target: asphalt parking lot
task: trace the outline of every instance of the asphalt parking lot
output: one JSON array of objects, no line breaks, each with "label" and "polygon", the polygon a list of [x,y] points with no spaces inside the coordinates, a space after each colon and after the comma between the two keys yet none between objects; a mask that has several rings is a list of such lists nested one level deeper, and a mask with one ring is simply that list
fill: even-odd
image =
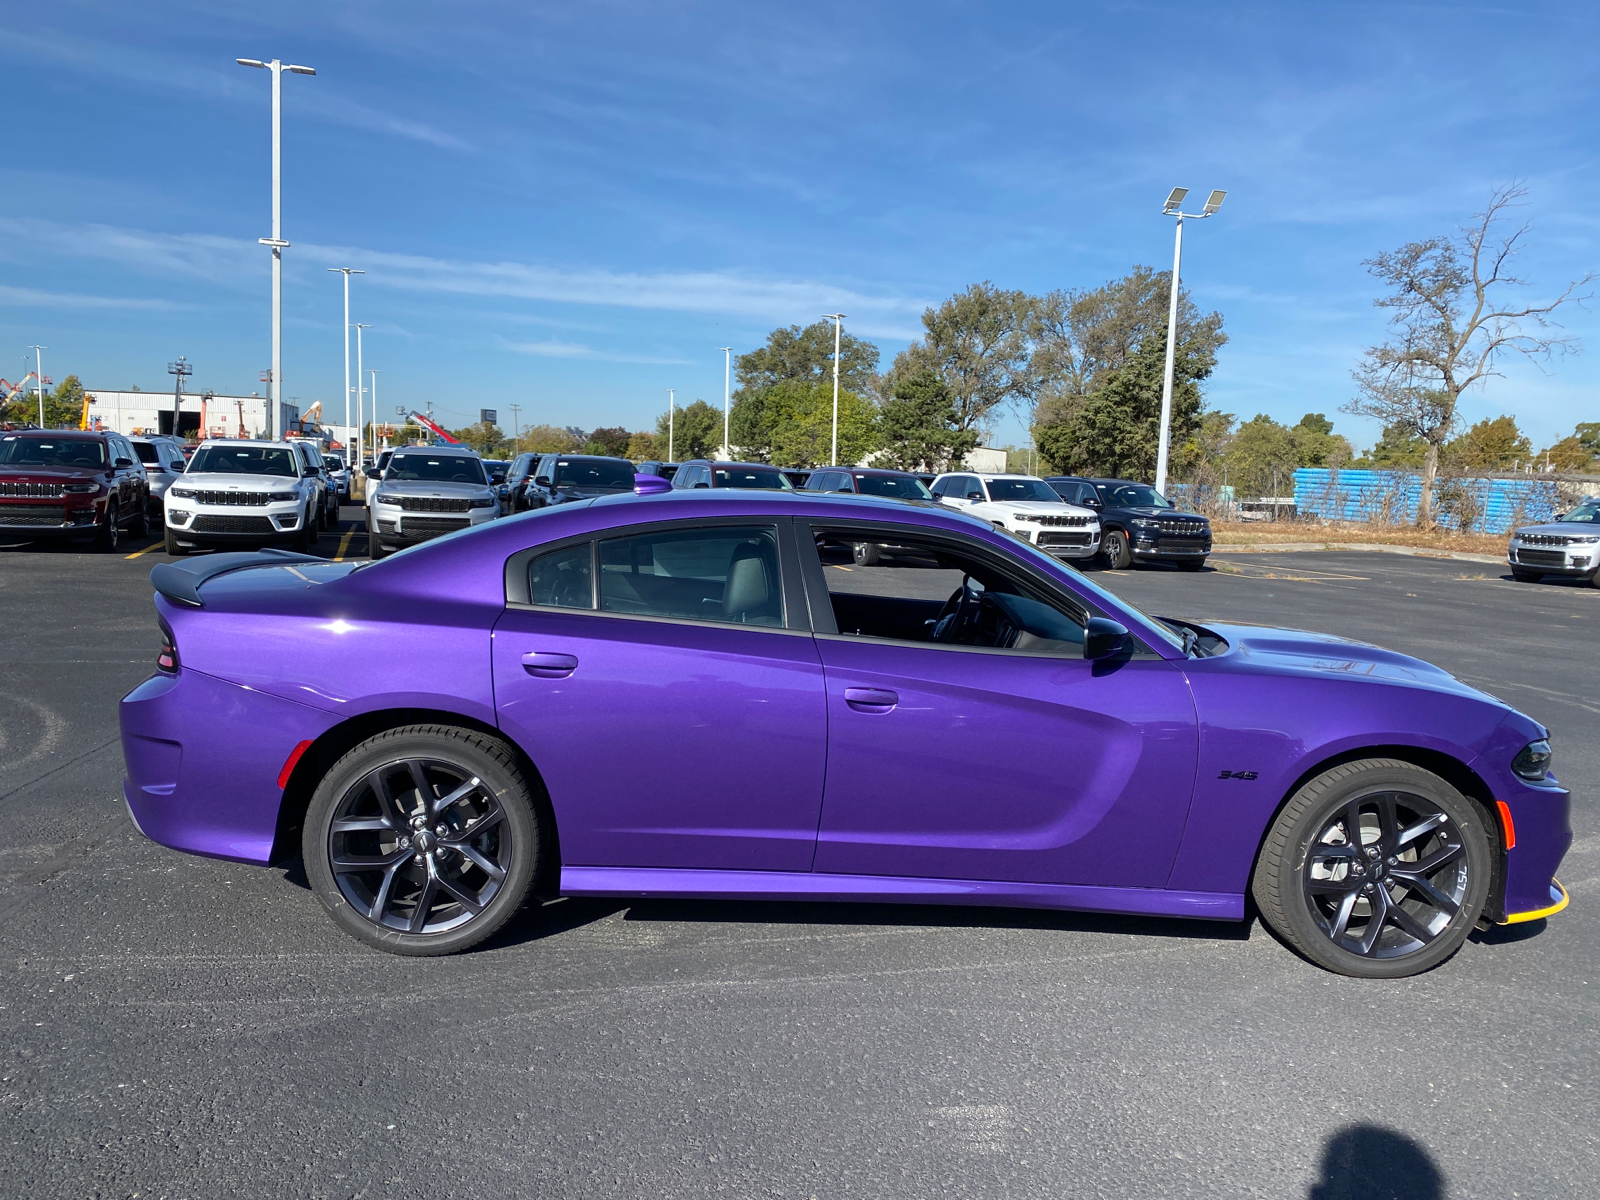
[{"label": "asphalt parking lot", "polygon": [[[1392,984],[1334,977],[1295,959],[1256,923],[1250,927],[1016,911],[892,907],[558,901],[526,915],[482,949],[450,959],[406,960],[371,951],[337,932],[298,874],[180,856],[141,839],[123,815],[115,701],[150,672],[157,641],[146,571],[165,554],[127,542],[115,557],[67,547],[0,547],[0,584],[10,627],[0,672],[0,920],[8,969],[0,983],[1,1194],[16,1196],[387,1196],[1188,1197],[1593,1196],[1600,1173],[1600,821],[1597,817],[1600,589],[1514,584],[1499,566],[1360,553],[1217,554],[1203,574],[1160,569],[1094,573],[1099,582],[1152,612],[1302,627],[1356,637],[1429,658],[1551,727],[1558,775],[1575,791],[1576,842],[1561,873],[1574,901],[1557,919],[1477,936],[1439,971]],[[323,536],[320,551],[361,555],[365,539]]]}]

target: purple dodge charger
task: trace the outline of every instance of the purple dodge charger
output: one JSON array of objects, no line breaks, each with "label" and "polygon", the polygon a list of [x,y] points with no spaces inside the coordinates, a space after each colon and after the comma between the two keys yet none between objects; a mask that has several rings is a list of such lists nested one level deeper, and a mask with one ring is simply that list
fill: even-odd
[{"label": "purple dodge charger", "polygon": [[[283,552],[219,555],[154,568],[162,643],[157,672],[121,702],[128,809],[144,834],[171,848],[260,865],[301,854],[314,893],[344,931],[401,955],[456,952],[491,934],[533,894],[992,904],[1242,921],[1249,898],[1280,939],[1313,963],[1353,976],[1404,977],[1448,959],[1478,923],[1532,921],[1566,905],[1554,873],[1571,840],[1568,794],[1549,773],[1547,730],[1500,701],[1415,658],[1327,635],[1149,617],[1033,547],[931,503],[801,494],[682,490],[561,505],[449,535],[374,563],[334,563]],[[858,566],[857,546],[902,546],[892,564]]]}]

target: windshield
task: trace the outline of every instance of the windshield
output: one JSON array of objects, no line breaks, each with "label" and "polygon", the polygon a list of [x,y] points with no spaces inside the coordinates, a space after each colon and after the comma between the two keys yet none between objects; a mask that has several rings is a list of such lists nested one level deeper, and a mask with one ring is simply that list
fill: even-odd
[{"label": "windshield", "polygon": [[325,454],[323,457],[326,464],[333,470],[343,470],[345,466],[342,456]]},{"label": "windshield", "polygon": [[105,444],[93,439],[44,438],[9,435],[0,440],[0,464],[82,467],[98,467],[106,465]]},{"label": "windshield", "polygon": [[714,487],[729,488],[794,490],[789,481],[779,470],[768,468],[733,468],[715,467],[713,471]]},{"label": "windshield", "polygon": [[992,502],[1041,501],[1061,504],[1061,498],[1049,485],[1038,479],[1020,478],[990,479],[985,482]]},{"label": "windshield", "polygon": [[145,464],[159,464],[160,460],[155,446],[149,443],[133,442],[132,444],[139,460]]},{"label": "windshield", "polygon": [[1585,502],[1559,519],[1564,523],[1574,522],[1579,523],[1591,523],[1600,524],[1600,502]]},{"label": "windshield", "polygon": [[918,499],[932,499],[932,494],[921,481],[913,477],[889,477],[860,474],[855,476],[856,483],[859,494],[897,498]]},{"label": "windshield", "polygon": [[[1142,619],[1141,629],[1135,632],[1159,637],[1170,645],[1180,650],[1184,649],[1185,639],[1160,619],[1151,616],[1135,606],[1125,598],[1110,592],[1096,583],[1083,572],[1067,568],[1073,585],[1098,600],[1103,611],[1116,612],[1118,608]],[[1030,558],[1054,573],[1060,573],[1064,565],[1030,543],[1018,540],[1012,548],[1014,553]]]},{"label": "windshield", "polygon": [[447,455],[431,456],[427,454],[408,453],[395,455],[390,461],[384,478],[389,481],[416,481],[462,483],[483,485],[488,483],[480,459],[463,455]]},{"label": "windshield", "polygon": [[632,463],[600,459],[592,460],[558,460],[554,481],[556,487],[591,488],[601,488],[631,490],[634,485]]},{"label": "windshield", "polygon": [[295,452],[288,447],[211,445],[201,447],[191,459],[187,470],[189,474],[213,473],[275,476],[296,478],[300,475]]},{"label": "windshield", "polygon": [[1151,486],[1142,484],[1096,484],[1096,489],[1100,492],[1104,505],[1116,507],[1145,507],[1170,508],[1174,506]]}]

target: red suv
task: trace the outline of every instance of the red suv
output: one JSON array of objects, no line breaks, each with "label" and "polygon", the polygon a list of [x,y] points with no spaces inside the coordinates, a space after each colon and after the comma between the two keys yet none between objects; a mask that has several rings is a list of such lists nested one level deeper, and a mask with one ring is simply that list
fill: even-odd
[{"label": "red suv", "polygon": [[149,481],[132,445],[119,434],[108,432],[18,430],[0,432],[0,536],[28,538],[93,535],[97,549],[116,550],[123,527],[137,537],[149,536]]}]

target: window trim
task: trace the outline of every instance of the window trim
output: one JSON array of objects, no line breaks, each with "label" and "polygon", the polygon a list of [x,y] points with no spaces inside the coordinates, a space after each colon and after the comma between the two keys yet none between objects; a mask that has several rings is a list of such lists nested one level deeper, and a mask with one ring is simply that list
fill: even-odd
[{"label": "window trim", "polygon": [[[504,572],[505,609],[624,620],[641,621],[810,636],[812,629],[808,616],[809,602],[801,575],[802,570],[793,518],[785,516],[720,516],[648,521],[559,538],[518,551],[506,560]],[[599,609],[599,572],[598,546],[601,541],[698,528],[736,528],[753,526],[775,529],[777,537],[784,620],[783,626],[749,625],[725,621],[611,612]],[[591,607],[586,609],[532,603],[527,574],[533,559],[587,542],[591,550]]]},{"label": "window trim", "polygon": [[[1086,618],[1103,617],[1123,623],[1124,614],[1108,612],[1061,585],[1025,560],[1011,558],[980,540],[949,531],[849,519],[795,518],[797,526],[805,525],[805,535],[795,539],[810,549],[801,551],[801,565],[816,638],[949,652],[979,653],[1072,662],[1093,661],[1054,653],[995,647],[955,645],[839,633],[822,563],[814,545],[817,532],[841,530],[885,533],[874,540],[890,543],[909,541],[943,542],[954,550],[989,562],[998,570],[1018,577],[1042,594],[1036,598],[1056,606],[1061,601],[1083,612]],[[1128,627],[1133,647],[1132,660],[1165,660],[1165,656],[1146,642],[1136,627]]]}]

